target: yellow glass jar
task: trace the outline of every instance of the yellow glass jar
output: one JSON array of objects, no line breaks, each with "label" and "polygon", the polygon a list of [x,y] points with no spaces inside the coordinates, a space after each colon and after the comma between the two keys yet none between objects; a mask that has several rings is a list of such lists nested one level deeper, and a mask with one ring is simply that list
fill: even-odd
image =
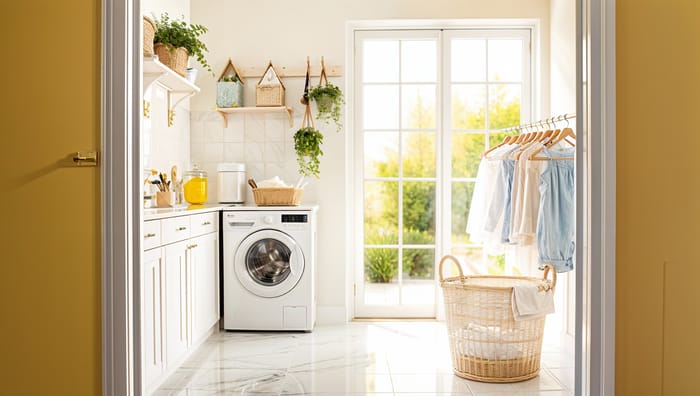
[{"label": "yellow glass jar", "polygon": [[207,198],[207,191],[208,187],[207,174],[204,170],[195,170],[184,172],[183,179],[183,187],[184,197],[187,202],[191,204],[202,204],[206,202]]}]

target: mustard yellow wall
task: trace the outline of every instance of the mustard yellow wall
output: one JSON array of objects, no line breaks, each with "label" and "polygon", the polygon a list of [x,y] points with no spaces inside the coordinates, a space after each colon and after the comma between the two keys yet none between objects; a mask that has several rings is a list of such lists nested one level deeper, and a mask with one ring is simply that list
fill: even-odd
[{"label": "mustard yellow wall", "polygon": [[70,153],[78,150],[100,148],[100,0],[28,1],[3,1],[0,34],[2,38],[2,58],[0,68],[0,244],[0,395],[99,395],[101,391],[101,374],[99,176],[97,168],[77,169],[71,166]]},{"label": "mustard yellow wall", "polygon": [[700,202],[700,27],[700,2],[692,0],[617,0],[617,268],[616,395],[700,395]]}]

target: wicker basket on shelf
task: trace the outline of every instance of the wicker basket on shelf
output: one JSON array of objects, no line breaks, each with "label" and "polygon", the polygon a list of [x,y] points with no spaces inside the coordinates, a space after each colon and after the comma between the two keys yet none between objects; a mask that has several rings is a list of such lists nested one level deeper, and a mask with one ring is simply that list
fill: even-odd
[{"label": "wicker basket on shelf", "polygon": [[155,52],[158,57],[159,61],[180,75],[186,77],[188,58],[188,51],[183,47],[174,48],[170,45],[161,43],[155,43],[154,48]]},{"label": "wicker basket on shelf", "polygon": [[[554,290],[556,283],[556,273],[550,265],[546,267],[543,278],[507,276],[465,276],[456,258],[448,255],[442,258],[439,264],[439,273],[440,283],[443,291],[448,334],[454,373],[459,377],[483,382],[500,383],[518,382],[533,378],[539,374],[545,317],[527,320],[515,321],[512,309],[512,299],[513,287],[518,284],[534,284],[546,290]],[[443,278],[443,265],[448,260],[453,261],[459,270],[459,276]],[[553,280],[546,280],[550,270],[553,274]]]},{"label": "wicker basket on shelf", "polygon": [[153,43],[155,32],[157,28],[154,22],[151,18],[144,16],[143,19],[143,55],[151,58],[154,54],[154,43]]},{"label": "wicker basket on shelf", "polygon": [[299,206],[302,197],[303,190],[292,187],[282,187],[276,188],[254,188],[253,191],[255,203],[259,206]]}]

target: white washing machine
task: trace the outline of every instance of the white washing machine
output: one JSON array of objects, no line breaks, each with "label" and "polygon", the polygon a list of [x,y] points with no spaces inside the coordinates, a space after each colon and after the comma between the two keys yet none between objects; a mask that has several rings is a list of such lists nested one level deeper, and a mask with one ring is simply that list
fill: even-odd
[{"label": "white washing machine", "polygon": [[224,330],[283,330],[312,331],[316,318],[315,287],[316,231],[316,206],[300,207],[233,207],[222,212],[224,293]]}]

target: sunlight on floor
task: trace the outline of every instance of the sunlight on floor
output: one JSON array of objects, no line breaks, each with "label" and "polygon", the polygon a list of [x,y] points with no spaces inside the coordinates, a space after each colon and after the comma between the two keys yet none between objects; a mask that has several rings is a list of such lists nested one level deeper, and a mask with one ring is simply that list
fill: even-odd
[{"label": "sunlight on floor", "polygon": [[542,352],[542,366],[539,376],[529,381],[510,384],[491,384],[465,380],[453,374],[445,322],[353,322],[343,325],[319,326],[311,333],[249,332],[222,332],[212,335],[189,360],[168,379],[154,395],[215,395],[220,394],[283,395],[331,394],[402,395],[417,394],[488,395],[533,395],[566,396],[573,395],[574,360],[572,355],[560,348],[558,335],[546,334]]}]

